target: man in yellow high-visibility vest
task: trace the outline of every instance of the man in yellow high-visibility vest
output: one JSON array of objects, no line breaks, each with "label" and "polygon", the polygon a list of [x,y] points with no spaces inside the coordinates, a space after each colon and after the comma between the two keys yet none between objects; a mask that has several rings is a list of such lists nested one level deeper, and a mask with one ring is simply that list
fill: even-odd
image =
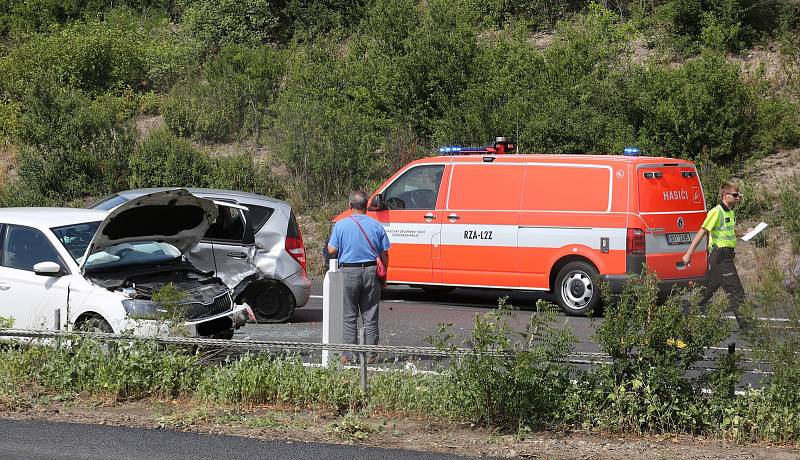
[{"label": "man in yellow high-visibility vest", "polygon": [[744,301],[745,293],[735,266],[735,258],[736,236],[734,231],[735,225],[735,214],[733,208],[740,202],[742,195],[735,184],[727,182],[720,187],[720,203],[709,211],[706,218],[682,259],[685,264],[689,264],[693,253],[704,237],[708,234],[710,251],[709,258],[709,269],[707,282],[700,301],[701,306],[705,305],[721,286],[729,296],[730,304],[741,331],[752,327],[751,320],[742,314],[740,307]]}]

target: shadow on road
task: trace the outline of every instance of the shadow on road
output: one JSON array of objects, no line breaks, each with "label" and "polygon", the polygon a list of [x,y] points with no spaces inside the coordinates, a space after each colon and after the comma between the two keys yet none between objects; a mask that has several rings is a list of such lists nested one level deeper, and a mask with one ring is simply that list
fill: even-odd
[{"label": "shadow on road", "polygon": [[542,299],[551,302],[555,301],[550,293],[540,292],[459,288],[449,292],[431,292],[405,286],[390,286],[382,291],[381,299],[385,301],[390,300],[399,300],[413,302],[454,305],[459,306],[471,306],[487,308],[496,307],[500,298],[508,296],[506,303],[522,310],[535,310],[537,300]]}]

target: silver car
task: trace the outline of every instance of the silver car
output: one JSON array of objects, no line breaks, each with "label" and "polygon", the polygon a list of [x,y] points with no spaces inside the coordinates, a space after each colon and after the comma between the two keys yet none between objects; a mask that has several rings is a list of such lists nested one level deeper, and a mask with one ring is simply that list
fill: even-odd
[{"label": "silver car", "polygon": [[[290,205],[286,202],[250,193],[228,190],[187,188],[191,194],[215,201],[220,215],[199,243],[187,256],[196,267],[209,271],[213,271],[233,290],[238,301],[250,305],[258,322],[289,322],[296,307],[303,307],[310,300],[311,282],[307,276],[305,250],[301,231]],[[89,206],[96,209],[110,210],[143,195],[171,188],[152,188],[122,191],[107,197]]]}]

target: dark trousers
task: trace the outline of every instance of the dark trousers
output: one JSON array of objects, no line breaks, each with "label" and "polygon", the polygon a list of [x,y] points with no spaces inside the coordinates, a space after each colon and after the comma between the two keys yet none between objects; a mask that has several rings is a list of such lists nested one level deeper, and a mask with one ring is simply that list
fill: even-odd
[{"label": "dark trousers", "polygon": [[735,251],[731,248],[714,248],[709,256],[709,269],[707,282],[701,296],[700,305],[703,306],[707,303],[720,287],[728,294],[731,308],[741,329],[743,329],[750,326],[749,319],[742,315],[740,308],[745,299],[745,293],[735,266]]},{"label": "dark trousers", "polygon": [[357,331],[358,316],[361,316],[365,333],[365,344],[377,345],[379,338],[378,326],[379,316],[379,304],[381,292],[381,286],[376,277],[376,266],[364,267],[340,267],[344,275],[343,335],[344,343],[351,344],[358,344]]}]

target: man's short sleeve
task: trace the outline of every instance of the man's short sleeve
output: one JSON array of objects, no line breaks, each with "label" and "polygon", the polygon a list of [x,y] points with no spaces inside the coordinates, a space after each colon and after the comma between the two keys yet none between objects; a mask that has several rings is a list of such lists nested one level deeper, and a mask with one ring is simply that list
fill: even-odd
[{"label": "man's short sleeve", "polygon": [[718,206],[711,209],[708,213],[701,227],[709,232],[711,232],[718,224],[720,216],[720,210],[719,206]]},{"label": "man's short sleeve", "polygon": [[384,228],[381,225],[381,235],[380,242],[381,252],[387,251],[391,246],[391,244],[388,238],[388,236]]},{"label": "man's short sleeve", "polygon": [[340,240],[339,221],[333,227],[330,238],[329,237],[328,245],[333,247],[339,250],[340,248]]}]

